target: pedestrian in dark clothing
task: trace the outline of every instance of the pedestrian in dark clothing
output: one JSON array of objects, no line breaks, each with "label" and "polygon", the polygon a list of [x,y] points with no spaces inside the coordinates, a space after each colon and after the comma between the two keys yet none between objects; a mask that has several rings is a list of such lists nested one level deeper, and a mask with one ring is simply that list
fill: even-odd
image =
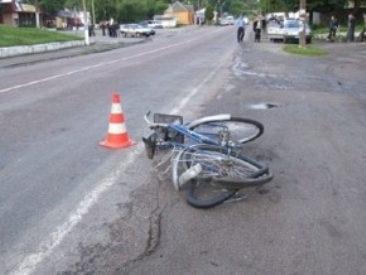
[{"label": "pedestrian in dark clothing", "polygon": [[328,40],[332,42],[334,42],[334,40],[336,36],[336,34],[338,27],[339,26],[338,21],[335,16],[331,16],[331,18],[329,24],[329,31]]},{"label": "pedestrian in dark clothing", "polygon": [[366,27],[364,27],[362,31],[360,33],[356,41],[361,42],[365,42],[366,40]]},{"label": "pedestrian in dark clothing", "polygon": [[94,36],[96,36],[94,29],[94,25],[92,24],[90,24],[89,27],[89,37]]},{"label": "pedestrian in dark clothing", "polygon": [[114,23],[112,27],[113,31],[113,35],[111,35],[115,38],[118,37],[118,31],[119,27],[117,23]]},{"label": "pedestrian in dark clothing", "polygon": [[261,18],[257,18],[255,22],[253,24],[253,29],[255,36],[254,42],[260,42],[261,38],[262,21]]},{"label": "pedestrian in dark clothing", "polygon": [[104,20],[101,24],[102,34],[104,37],[106,34],[106,23]]},{"label": "pedestrian in dark clothing", "polygon": [[111,37],[111,27],[110,23],[108,23],[106,24],[107,32],[108,36]]},{"label": "pedestrian in dark clothing", "polygon": [[348,19],[347,37],[347,42],[352,42],[354,41],[354,37],[356,21],[353,15],[354,14],[349,14]]},{"label": "pedestrian in dark clothing", "polygon": [[262,31],[264,38],[267,38],[267,22],[266,18],[263,18],[261,21]]},{"label": "pedestrian in dark clothing", "polygon": [[240,43],[242,42],[245,35],[245,22],[243,18],[243,16],[241,16],[237,19],[236,23],[237,29],[237,39],[238,43]]}]

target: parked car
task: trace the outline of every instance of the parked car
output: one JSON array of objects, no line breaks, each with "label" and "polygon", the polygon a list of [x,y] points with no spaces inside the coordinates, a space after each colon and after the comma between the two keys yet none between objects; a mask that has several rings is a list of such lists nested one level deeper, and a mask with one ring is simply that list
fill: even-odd
[{"label": "parked car", "polygon": [[227,18],[219,18],[218,23],[219,25],[223,26],[227,26],[228,24],[227,20],[225,19]]},{"label": "parked car", "polygon": [[[268,21],[267,26],[267,36],[269,40],[274,42],[278,41],[282,41],[286,43],[293,41],[299,41],[299,34],[302,29],[301,21],[297,19],[286,19],[284,20],[274,19]],[[312,32],[310,26],[306,23],[305,27],[306,39],[306,43],[311,43],[312,39]]]},{"label": "parked car", "polygon": [[155,35],[156,31],[150,27],[149,26],[145,21],[142,22],[137,25],[140,25],[145,28],[148,29],[150,29],[150,35]]},{"label": "parked car", "polygon": [[221,25],[227,26],[228,25],[233,25],[235,24],[235,20],[233,16],[225,16],[227,17],[222,17],[218,19],[218,24]]},{"label": "parked car", "polygon": [[148,37],[155,34],[155,31],[150,28],[143,26],[139,24],[123,24],[125,25],[120,25],[120,31],[121,35],[125,36],[125,37],[129,36],[134,37],[141,37],[143,36]]},{"label": "parked car", "polygon": [[269,40],[274,42],[279,41],[283,41],[284,37],[284,28],[283,21],[276,19],[272,19],[274,20],[269,20],[267,24],[267,36]]},{"label": "parked car", "polygon": [[233,16],[227,16],[226,19],[227,24],[230,25],[234,25],[235,24],[235,20]]},{"label": "parked car", "polygon": [[[303,27],[302,22],[298,20],[287,20],[284,22],[284,26],[283,28],[284,32],[284,36],[283,37],[284,43],[287,43],[293,41],[298,41],[300,36],[300,32],[302,31]],[[310,27],[306,22],[305,25],[305,39],[308,44],[312,42],[312,31]]]}]

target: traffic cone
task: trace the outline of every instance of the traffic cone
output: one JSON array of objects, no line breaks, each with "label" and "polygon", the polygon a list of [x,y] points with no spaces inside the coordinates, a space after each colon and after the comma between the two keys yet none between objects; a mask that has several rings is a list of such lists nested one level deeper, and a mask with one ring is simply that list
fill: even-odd
[{"label": "traffic cone", "polygon": [[99,143],[101,145],[107,147],[114,148],[114,149],[127,147],[136,144],[136,141],[130,140],[126,129],[124,115],[122,109],[120,98],[118,93],[113,94],[111,111],[107,136],[105,140]]}]

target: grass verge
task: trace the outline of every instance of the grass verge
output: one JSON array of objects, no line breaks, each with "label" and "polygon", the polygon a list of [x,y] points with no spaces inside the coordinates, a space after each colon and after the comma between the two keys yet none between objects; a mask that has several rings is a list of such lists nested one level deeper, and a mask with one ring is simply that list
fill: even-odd
[{"label": "grass verge", "polygon": [[31,28],[23,28],[4,25],[0,25],[0,47],[21,46],[50,43],[55,42],[63,42],[77,40],[84,40],[80,36],[61,33],[57,31],[53,31],[41,29]]},{"label": "grass verge", "polygon": [[317,47],[310,45],[306,45],[305,47],[301,47],[298,45],[289,45],[291,44],[283,46],[283,50],[286,52],[299,55],[308,56],[320,56],[327,55],[328,53],[325,49]]},{"label": "grass verge", "polygon": [[[312,30],[313,35],[320,35],[327,34],[329,33],[329,29],[330,28],[322,26],[324,27],[317,27]],[[341,25],[337,30],[338,33],[346,33],[347,31],[347,26],[345,25]],[[355,32],[361,32],[364,26],[362,25],[356,25]]]}]

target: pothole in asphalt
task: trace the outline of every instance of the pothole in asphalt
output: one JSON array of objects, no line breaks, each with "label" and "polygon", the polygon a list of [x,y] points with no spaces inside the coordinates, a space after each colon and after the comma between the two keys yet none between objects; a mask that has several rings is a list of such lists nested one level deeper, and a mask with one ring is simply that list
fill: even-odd
[{"label": "pothole in asphalt", "polygon": [[283,107],[284,105],[277,103],[257,103],[259,104],[254,104],[250,105],[250,108],[255,109],[261,110],[265,109],[269,109],[274,108]]}]

